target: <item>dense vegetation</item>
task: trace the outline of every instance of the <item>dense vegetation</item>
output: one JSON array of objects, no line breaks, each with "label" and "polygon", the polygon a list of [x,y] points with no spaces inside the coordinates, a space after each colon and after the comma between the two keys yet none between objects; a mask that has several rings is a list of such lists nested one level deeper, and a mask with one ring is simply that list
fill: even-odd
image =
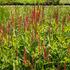
[{"label": "dense vegetation", "polygon": [[45,6],[47,7],[41,6],[26,6],[20,7],[22,6],[6,6],[2,7],[1,5],[0,10],[0,70],[70,70],[70,12],[70,7],[68,6],[64,7],[66,6],[61,7],[59,6]]}]

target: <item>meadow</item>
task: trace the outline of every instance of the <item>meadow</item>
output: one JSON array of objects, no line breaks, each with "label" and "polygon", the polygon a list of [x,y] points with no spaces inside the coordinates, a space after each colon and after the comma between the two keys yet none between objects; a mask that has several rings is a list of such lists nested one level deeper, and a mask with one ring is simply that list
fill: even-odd
[{"label": "meadow", "polygon": [[70,70],[70,7],[68,6],[0,6],[0,70]]}]

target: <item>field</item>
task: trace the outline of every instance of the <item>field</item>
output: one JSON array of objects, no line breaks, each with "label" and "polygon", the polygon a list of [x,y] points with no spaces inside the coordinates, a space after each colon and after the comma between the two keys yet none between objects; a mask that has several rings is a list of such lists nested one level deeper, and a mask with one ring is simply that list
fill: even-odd
[{"label": "field", "polygon": [[0,70],[70,70],[70,7],[68,6],[0,6]]}]

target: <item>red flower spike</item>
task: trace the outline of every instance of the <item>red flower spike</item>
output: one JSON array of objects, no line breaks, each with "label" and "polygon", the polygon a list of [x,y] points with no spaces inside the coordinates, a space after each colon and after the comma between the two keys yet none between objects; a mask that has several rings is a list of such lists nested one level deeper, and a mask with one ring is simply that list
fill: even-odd
[{"label": "red flower spike", "polygon": [[66,70],[66,63],[64,63],[64,70]]},{"label": "red flower spike", "polygon": [[48,30],[50,36],[51,31],[52,33],[51,23],[49,23],[49,25]]},{"label": "red flower spike", "polygon": [[40,38],[38,32],[36,34],[36,39],[38,42],[38,49],[40,55],[40,48],[41,50],[40,45]]},{"label": "red flower spike", "polygon": [[40,11],[39,7],[36,11],[35,6],[34,8],[31,15],[32,23],[37,23],[39,21],[40,17]]},{"label": "red flower spike", "polygon": [[8,24],[7,27],[7,33],[11,32],[10,31],[10,24]]},{"label": "red flower spike", "polygon": [[16,49],[16,61],[18,58],[18,49]]},{"label": "red flower spike", "polygon": [[26,59],[27,61],[26,56],[26,49],[24,47],[24,57],[23,55],[24,58],[23,63],[26,64],[27,63]]},{"label": "red flower spike", "polygon": [[37,41],[39,40],[39,36],[37,31],[36,33],[36,37]]},{"label": "red flower spike", "polygon": [[55,18],[56,26],[56,32],[58,29],[58,12]]},{"label": "red flower spike", "polygon": [[33,9],[31,17],[32,18],[32,22],[34,22],[35,24],[36,18],[36,11],[34,7],[34,11]]},{"label": "red flower spike", "polygon": [[41,45],[38,45],[38,49],[39,53],[39,55],[41,50],[40,46]]},{"label": "red flower spike", "polygon": [[41,22],[44,22],[44,7],[42,7],[42,19],[43,21]]},{"label": "red flower spike", "polygon": [[36,22],[38,22],[40,18],[40,10],[38,9],[36,13]]},{"label": "red flower spike", "polygon": [[24,25],[24,29],[27,30],[29,25],[28,24],[28,20],[29,22],[28,17],[27,15],[25,18]]},{"label": "red flower spike", "polygon": [[2,22],[2,25],[0,27],[0,31],[3,35],[4,31],[4,26]]},{"label": "red flower spike", "polygon": [[0,31],[2,39],[4,36],[4,32],[3,23],[0,27]]},{"label": "red flower spike", "polygon": [[20,16],[18,20],[18,30],[20,31],[22,20],[22,16]]},{"label": "red flower spike", "polygon": [[55,20],[56,24],[56,32],[58,29],[58,21],[59,17],[58,12],[58,8],[54,13]]},{"label": "red flower spike", "polygon": [[70,21],[70,14],[67,18],[67,21]]},{"label": "red flower spike", "polygon": [[66,18],[66,16],[64,16],[62,20],[62,32],[64,32],[64,26]]},{"label": "red flower spike", "polygon": [[15,23],[14,16],[12,16],[11,19],[12,27],[15,27]]},{"label": "red flower spike", "polygon": [[46,47],[44,47],[44,60],[48,59],[47,58],[47,54]]},{"label": "red flower spike", "polygon": [[34,31],[32,31],[31,36],[32,42],[34,39]]},{"label": "red flower spike", "polygon": [[4,28],[0,27],[0,33],[4,34],[3,33],[3,29]]}]

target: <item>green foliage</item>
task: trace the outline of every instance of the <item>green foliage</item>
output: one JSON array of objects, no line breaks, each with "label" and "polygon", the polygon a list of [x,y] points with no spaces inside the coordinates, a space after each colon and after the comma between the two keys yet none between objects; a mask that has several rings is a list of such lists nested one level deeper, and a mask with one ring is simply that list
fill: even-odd
[{"label": "green foliage", "polygon": [[[29,6],[25,7],[18,6],[16,7],[5,7],[7,8],[0,7],[0,22],[5,22],[4,23],[4,35],[1,36],[1,31],[0,34],[0,70],[30,70],[28,69],[33,70],[54,70],[58,69],[58,65],[60,70],[64,69],[64,64],[66,61],[66,69],[69,70],[70,68],[70,53],[69,55],[70,51],[70,23],[69,25],[70,20],[68,21],[67,19],[69,15],[70,7],[64,7],[64,6],[60,8],[59,6],[57,7],[51,7],[51,6],[46,8],[45,6],[44,9],[44,14],[45,14],[43,18],[42,15],[42,9],[41,12],[41,17],[39,22],[35,23],[31,22],[31,13],[30,13],[33,9],[34,8]],[[8,34],[6,31],[6,27],[8,23],[7,23],[9,19],[10,19],[12,15],[14,16],[15,27],[10,23],[11,25],[11,32]],[[58,8],[59,15],[58,26],[58,30],[56,30],[57,25],[56,24],[55,19],[53,15],[55,15],[54,10],[56,10]],[[28,16],[29,18],[29,25],[28,30],[24,30],[24,26],[25,16]],[[18,29],[18,25],[19,19],[17,18],[21,15],[22,17],[22,21],[20,29],[20,32]],[[64,33],[62,30],[62,19],[64,16],[65,15],[66,15],[66,19],[64,20],[66,20],[64,24],[65,24],[64,27]],[[24,60],[28,61],[25,64]],[[44,21],[40,21],[43,19],[44,19]],[[3,23],[0,23],[1,26]],[[33,31],[33,35],[32,37],[32,33]],[[13,13],[10,12],[13,11]],[[14,11],[15,8],[15,13]],[[46,54],[45,52],[46,49]],[[38,36],[37,34],[38,32]],[[45,58],[46,56],[46,60]],[[3,21],[2,20],[3,18]],[[3,36],[5,37],[2,37]]]}]

